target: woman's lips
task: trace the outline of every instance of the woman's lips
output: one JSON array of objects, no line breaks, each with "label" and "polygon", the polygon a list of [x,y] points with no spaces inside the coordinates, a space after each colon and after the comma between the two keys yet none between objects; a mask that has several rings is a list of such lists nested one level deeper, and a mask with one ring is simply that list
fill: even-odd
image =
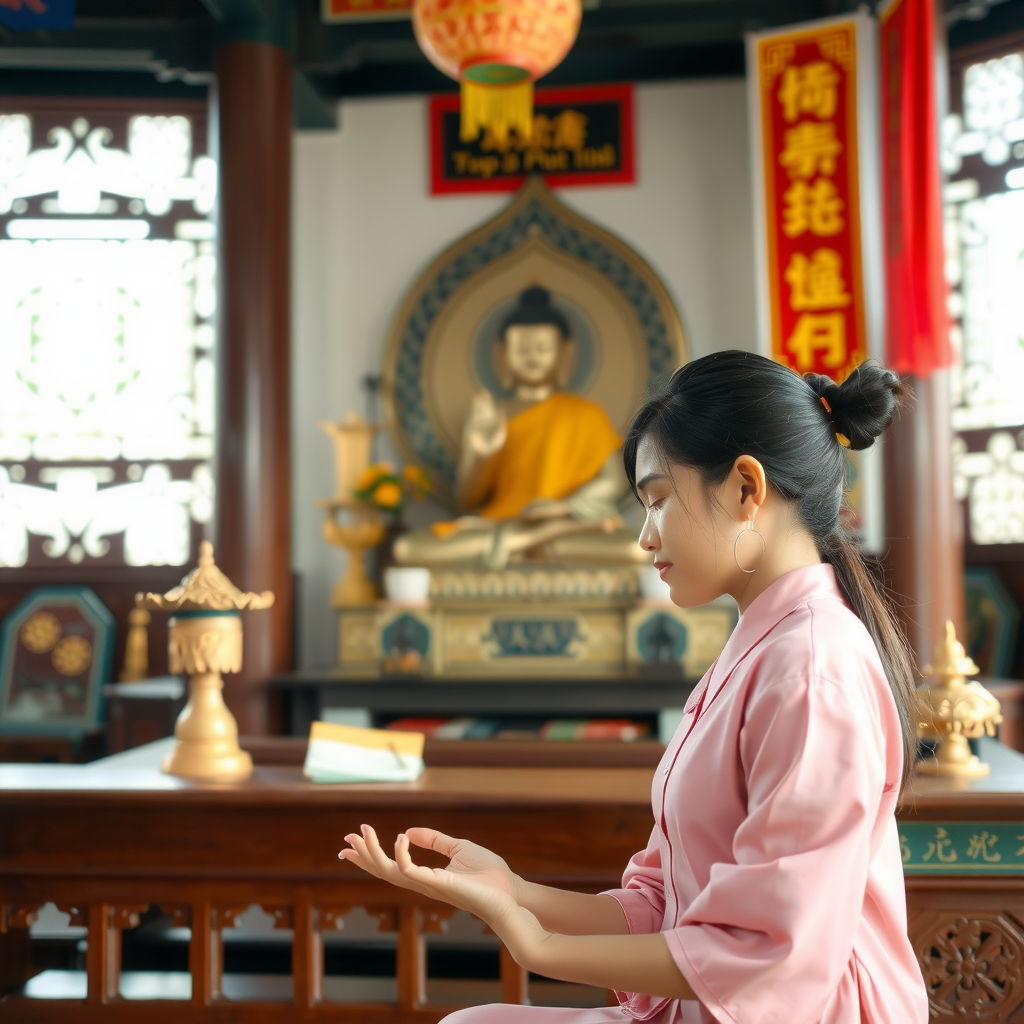
[{"label": "woman's lips", "polygon": [[652,563],[659,573],[659,575],[663,580],[667,572],[672,566],[672,563],[668,562],[656,562]]}]

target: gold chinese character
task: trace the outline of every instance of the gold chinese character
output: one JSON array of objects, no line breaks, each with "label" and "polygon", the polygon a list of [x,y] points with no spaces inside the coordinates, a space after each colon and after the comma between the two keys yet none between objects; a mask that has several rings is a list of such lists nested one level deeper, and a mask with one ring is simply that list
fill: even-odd
[{"label": "gold chinese character", "polygon": [[835,114],[837,106],[837,87],[839,75],[832,65],[824,61],[817,61],[806,65],[786,67],[778,94],[786,122],[792,123],[802,113],[808,113],[822,119],[830,118]]},{"label": "gold chinese character", "polygon": [[533,119],[532,133],[528,143],[530,148],[547,149],[551,148],[552,142],[552,135],[554,126],[551,118],[541,114],[536,114]]},{"label": "gold chinese character", "polygon": [[842,150],[842,143],[835,137],[835,126],[834,122],[818,123],[807,121],[786,131],[784,148],[778,159],[787,170],[790,178],[809,180],[819,172],[826,175],[834,174],[836,169],[836,158]]},{"label": "gold chinese character", "polygon": [[512,138],[507,131],[500,133],[496,132],[493,126],[487,125],[484,129],[480,145],[480,149],[485,152],[498,152],[505,153],[510,149],[513,143]]},{"label": "gold chinese character", "polygon": [[554,118],[554,132],[553,149],[564,149],[577,152],[583,149],[586,142],[588,118],[584,115],[568,108]]},{"label": "gold chinese character", "polygon": [[935,841],[929,843],[927,852],[922,857],[922,861],[930,861],[934,855],[940,861],[950,863],[954,862],[958,859],[956,851],[951,849],[952,841],[943,827],[937,827]]},{"label": "gold chinese character", "polygon": [[822,314],[802,313],[786,345],[788,351],[795,356],[798,371],[802,373],[811,371],[814,366],[816,351],[823,351],[822,363],[826,368],[835,369],[843,365],[847,356],[845,336],[845,315],[839,312]]},{"label": "gold chinese character", "polygon": [[912,852],[907,838],[902,832],[899,836],[899,840],[902,862],[907,863],[911,860]]},{"label": "gold chinese character", "polygon": [[785,280],[791,285],[790,306],[794,311],[823,309],[847,306],[851,300],[841,275],[842,259],[834,249],[818,248],[810,258],[801,253],[794,253],[784,274]]},{"label": "gold chinese character", "polygon": [[812,186],[802,181],[795,182],[784,194],[783,229],[787,237],[794,238],[808,231],[817,236],[831,236],[840,232],[845,225],[841,213],[845,204],[839,196],[835,185],[827,179],[819,178]]},{"label": "gold chinese character", "polygon": [[970,858],[977,860],[979,856],[984,860],[990,862],[997,862],[1002,859],[999,853],[991,854],[991,849],[998,841],[998,837],[984,831],[979,835],[975,834],[970,837],[968,849],[966,855]]}]

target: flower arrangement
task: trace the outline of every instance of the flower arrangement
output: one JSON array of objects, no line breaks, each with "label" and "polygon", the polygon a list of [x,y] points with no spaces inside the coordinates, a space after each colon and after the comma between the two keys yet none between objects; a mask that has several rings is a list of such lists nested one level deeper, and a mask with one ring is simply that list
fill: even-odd
[{"label": "flower arrangement", "polygon": [[371,465],[360,474],[353,492],[354,498],[368,503],[380,510],[400,515],[409,499],[416,501],[422,500],[430,491],[430,481],[417,466],[407,465],[399,472],[393,464],[385,462]]}]

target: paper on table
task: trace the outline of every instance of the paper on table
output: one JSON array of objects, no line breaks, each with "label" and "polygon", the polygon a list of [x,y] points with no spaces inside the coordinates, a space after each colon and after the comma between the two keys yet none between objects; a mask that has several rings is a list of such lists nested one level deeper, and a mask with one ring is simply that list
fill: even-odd
[{"label": "paper on table", "polygon": [[313,722],[303,773],[313,782],[337,783],[346,782],[401,782],[414,781],[424,771],[423,752],[425,737],[422,733],[367,729],[323,722]]}]

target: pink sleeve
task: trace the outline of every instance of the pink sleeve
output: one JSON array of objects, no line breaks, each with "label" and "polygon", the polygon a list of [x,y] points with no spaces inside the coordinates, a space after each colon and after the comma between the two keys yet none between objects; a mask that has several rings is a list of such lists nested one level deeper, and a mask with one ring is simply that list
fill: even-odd
[{"label": "pink sleeve", "polygon": [[647,848],[633,856],[624,872],[621,888],[607,891],[603,894],[615,898],[622,907],[631,934],[646,934],[660,931],[664,922],[665,900],[659,834],[656,827],[652,832]]},{"label": "pink sleeve", "polygon": [[776,680],[753,693],[740,734],[740,754],[747,785],[747,815],[732,841],[734,862],[713,864],[708,883],[680,919],[680,926],[665,933],[670,952],[701,1002],[723,1024],[755,1021],[814,1021],[847,969],[862,909],[870,857],[871,832],[885,783],[885,752],[879,716],[868,711],[870,682],[852,673],[842,685],[827,679],[802,677]]}]

